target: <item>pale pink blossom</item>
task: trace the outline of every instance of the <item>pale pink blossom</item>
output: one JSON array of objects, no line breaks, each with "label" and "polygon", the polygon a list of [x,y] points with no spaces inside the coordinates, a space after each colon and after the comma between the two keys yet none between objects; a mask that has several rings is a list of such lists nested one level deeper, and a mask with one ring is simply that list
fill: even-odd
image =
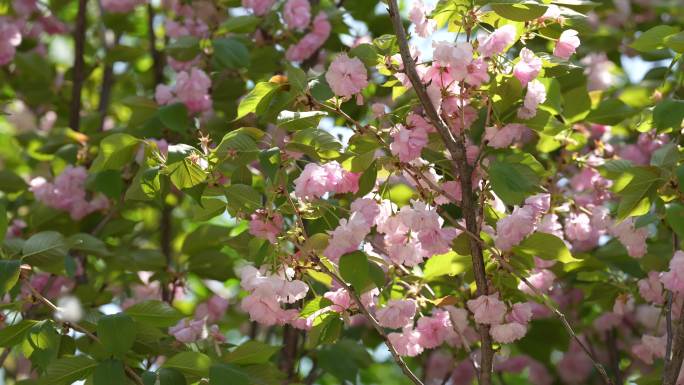
[{"label": "pale pink blossom", "polygon": [[327,16],[322,10],[314,19],[312,23],[312,30],[308,33],[298,42],[288,48],[285,55],[287,60],[300,62],[307,59],[313,55],[325,42],[329,36],[332,28]]},{"label": "pale pink blossom", "polygon": [[226,311],[228,307],[229,303],[226,299],[217,295],[214,295],[206,301],[198,305],[195,311],[195,318],[202,319],[206,318],[206,321],[210,323],[214,323],[218,321],[222,318]]},{"label": "pale pink blossom", "polygon": [[391,135],[393,139],[392,143],[390,145],[390,149],[393,154],[399,157],[400,161],[405,162],[409,162],[419,157],[423,148],[428,144],[428,136],[426,131],[418,127],[411,129],[399,123],[394,129]]},{"label": "pale pink blossom", "polygon": [[303,30],[308,25],[311,18],[311,7],[308,0],[288,0],[285,4],[283,10],[283,17],[288,28],[298,30]]},{"label": "pale pink blossom", "polygon": [[374,225],[376,219],[380,214],[381,210],[380,206],[378,202],[372,199],[368,198],[358,198],[351,203],[350,208],[351,212],[359,214],[365,221],[368,226],[371,227]]},{"label": "pale pink blossom", "polygon": [[667,338],[665,335],[658,337],[646,334],[641,337],[641,342],[633,346],[631,350],[633,354],[646,364],[652,365],[655,358],[664,358],[666,353]]},{"label": "pale pink blossom", "polygon": [[346,53],[342,53],[334,59],[325,75],[326,80],[335,95],[345,97],[349,97],[360,92],[364,88],[368,85],[367,75],[367,71],[363,63],[357,57],[349,58]]},{"label": "pale pink blossom", "polygon": [[478,50],[483,57],[490,57],[504,52],[510,45],[514,43],[517,33],[515,26],[512,24],[507,24],[492,32],[492,33],[486,36],[482,35],[478,36],[479,46]]},{"label": "pale pink blossom", "polygon": [[249,226],[249,231],[252,235],[266,239],[267,239],[272,243],[276,243],[277,237],[282,230],[283,224],[283,218],[281,214],[277,213],[273,213],[270,215],[266,212],[261,210],[252,214]]},{"label": "pale pink blossom", "polygon": [[506,319],[507,322],[515,322],[520,324],[525,325],[530,322],[533,314],[532,311],[532,307],[531,303],[525,302],[518,302],[513,305],[509,313],[507,314]]},{"label": "pale pink blossom", "polygon": [[535,211],[529,206],[516,207],[510,215],[498,220],[496,228],[497,232],[495,243],[496,247],[506,251],[510,250],[514,246],[520,243],[526,237],[534,231],[536,219]]},{"label": "pale pink blossom", "polygon": [[591,238],[596,231],[591,225],[591,219],[585,212],[576,213],[572,212],[565,220],[565,235],[569,241],[585,241]]},{"label": "pale pink blossom", "polygon": [[195,113],[206,111],[212,108],[212,102],[210,94],[211,80],[204,71],[194,68],[189,72],[179,72],[176,78],[175,93],[179,100],[184,103],[190,112]]},{"label": "pale pink blossom", "polygon": [[585,384],[587,379],[592,372],[593,366],[591,359],[586,354],[578,343],[572,340],[568,352],[564,353],[563,356],[557,365],[557,370],[564,383],[571,384]]},{"label": "pale pink blossom", "polygon": [[677,249],[669,263],[669,270],[661,275],[660,281],[661,281],[666,289],[672,291],[673,293],[684,294],[684,252]]},{"label": "pale pink blossom", "polygon": [[638,281],[638,286],[640,295],[647,301],[656,304],[662,304],[664,301],[663,289],[662,284],[660,281],[660,272],[652,271],[648,273],[647,278],[642,279]]},{"label": "pale pink blossom", "polygon": [[499,129],[496,126],[486,127],[484,138],[487,142],[488,146],[495,148],[506,148],[512,145],[512,144],[521,142],[526,132],[530,130],[527,126],[517,123],[509,123]]},{"label": "pale pink blossom", "polygon": [[488,63],[482,58],[478,58],[471,61],[466,67],[466,73],[464,79],[465,82],[472,86],[477,87],[484,83],[489,82]]},{"label": "pale pink blossom", "polygon": [[365,237],[370,231],[370,227],[363,216],[354,212],[348,220],[341,218],[339,225],[330,234],[329,242],[322,254],[333,262],[337,262],[342,255],[353,251],[358,250]]},{"label": "pale pink blossom", "polygon": [[191,343],[203,338],[206,333],[205,326],[205,320],[203,319],[193,320],[186,318],[181,320],[174,326],[169,329],[169,334],[173,335],[179,342],[186,343]]},{"label": "pale pink blossom", "polygon": [[499,324],[503,321],[506,310],[506,306],[498,297],[498,293],[494,294],[488,295],[482,295],[475,299],[467,300],[467,308],[474,314],[475,321],[479,324],[489,324],[494,325]]},{"label": "pale pink blossom", "polygon": [[524,87],[529,82],[537,77],[542,67],[542,60],[534,54],[534,52],[525,47],[521,51],[519,56],[520,60],[515,64],[513,71],[514,75],[521,83]]},{"label": "pale pink blossom", "polygon": [[602,314],[594,320],[593,325],[596,330],[600,332],[606,332],[621,325],[622,321],[622,317],[614,312],[607,312]]},{"label": "pale pink blossom", "polygon": [[546,101],[546,89],[540,81],[534,79],[527,84],[527,90],[522,107],[518,111],[517,116],[522,119],[529,119],[534,117],[537,112],[537,106],[545,101]]},{"label": "pale pink blossom", "polygon": [[340,313],[350,308],[353,304],[352,298],[347,290],[343,288],[336,289],[338,290],[325,292],[324,297],[332,302],[332,305],[330,307],[332,311]]},{"label": "pale pink blossom", "polygon": [[432,316],[418,319],[416,329],[420,334],[419,342],[423,348],[435,348],[442,344],[452,332],[452,327],[450,319],[449,312],[441,310],[434,310]]},{"label": "pale pink blossom", "polygon": [[577,48],[580,44],[580,40],[578,37],[578,32],[574,30],[570,29],[562,32],[556,44],[553,52],[554,56],[564,59],[568,59],[575,52]]},{"label": "pale pink blossom", "polygon": [[[547,293],[551,288],[556,278],[555,274],[551,270],[545,269],[539,269],[529,276],[527,278],[528,283],[534,288],[540,292]],[[535,291],[526,284],[525,282],[521,281],[518,285],[518,289],[525,293],[529,295],[536,295]]]},{"label": "pale pink blossom", "polygon": [[585,69],[584,72],[587,76],[588,83],[587,87],[589,91],[598,90],[605,90],[615,83],[615,76],[611,73],[615,67],[614,63],[608,59],[605,53],[591,53],[580,60]]},{"label": "pale pink blossom", "polygon": [[522,338],[527,332],[527,326],[516,322],[511,322],[491,326],[490,333],[495,342],[502,343],[511,343],[517,340]]},{"label": "pale pink blossom", "polygon": [[16,52],[16,47],[20,45],[22,40],[21,32],[17,26],[6,18],[0,16],[0,66],[6,65],[12,61]]},{"label": "pale pink blossom", "polygon": [[550,208],[551,196],[547,193],[539,193],[526,198],[524,202],[526,207],[529,207],[533,212],[535,218],[539,218],[547,212]]},{"label": "pale pink blossom", "polygon": [[295,179],[295,195],[300,198],[307,199],[318,198],[329,192],[334,193],[345,193],[358,191],[358,182],[360,174],[354,173],[344,170],[338,162],[332,161],[321,166],[315,163],[310,163],[306,165],[299,177]]},{"label": "pale pink blossom", "polygon": [[636,258],[641,258],[646,254],[647,250],[646,240],[649,234],[648,229],[645,227],[636,228],[635,226],[633,217],[630,217],[617,224],[613,224],[609,229],[610,234],[617,238],[620,242],[627,250],[629,256]]},{"label": "pale pink blossom", "polygon": [[399,355],[412,357],[421,354],[424,348],[420,344],[420,333],[409,326],[404,328],[401,333],[391,333],[387,335],[388,340],[397,351]]},{"label": "pale pink blossom", "polygon": [[427,15],[431,12],[426,7],[422,0],[417,0],[413,2],[413,6],[409,12],[409,19],[415,26],[417,34],[422,37],[426,37],[432,34],[436,26],[436,22],[433,20],[428,18]]},{"label": "pale pink blossom", "polygon": [[412,322],[416,312],[416,303],[412,300],[389,300],[385,306],[376,311],[376,316],[378,323],[384,327],[391,328],[401,328],[411,323]]}]

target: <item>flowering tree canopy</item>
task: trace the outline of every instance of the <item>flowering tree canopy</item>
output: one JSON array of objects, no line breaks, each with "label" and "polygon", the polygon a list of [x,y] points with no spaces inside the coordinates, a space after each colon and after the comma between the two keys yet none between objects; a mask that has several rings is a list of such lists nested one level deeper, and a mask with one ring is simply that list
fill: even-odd
[{"label": "flowering tree canopy", "polygon": [[684,204],[683,89],[684,17],[680,1],[634,0],[195,0],[0,0],[0,337],[3,383],[28,385],[343,384],[485,385],[684,384]]}]

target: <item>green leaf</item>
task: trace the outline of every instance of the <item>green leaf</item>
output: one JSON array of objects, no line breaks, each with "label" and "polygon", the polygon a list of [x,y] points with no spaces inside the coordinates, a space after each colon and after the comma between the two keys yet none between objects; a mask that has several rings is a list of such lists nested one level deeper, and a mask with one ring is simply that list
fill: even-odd
[{"label": "green leaf", "polygon": [[635,41],[630,44],[630,46],[638,51],[645,52],[657,50],[665,47],[665,38],[678,32],[679,28],[665,25],[658,25],[642,33]]},{"label": "green leaf", "polygon": [[0,330],[0,346],[3,347],[8,348],[18,344],[24,339],[27,334],[39,321],[25,319],[16,324],[7,326],[1,329]]},{"label": "green leaf", "polygon": [[169,176],[172,183],[179,189],[188,189],[203,183],[206,179],[206,173],[193,159],[200,159],[201,155],[197,150],[190,146],[181,144],[177,145],[169,146],[168,154],[168,158],[164,172]]},{"label": "green leaf", "polygon": [[98,366],[98,363],[92,359],[86,356],[74,356],[72,357],[63,357],[53,362],[48,366],[45,374],[42,379],[44,385],[71,385],[73,382],[84,379]]},{"label": "green leaf", "polygon": [[372,359],[364,346],[351,339],[344,339],[335,344],[323,347],[318,353],[319,361],[322,370],[326,373],[330,373],[339,379],[339,383],[354,383],[359,373],[359,369],[367,367],[372,363]]},{"label": "green leaf", "polygon": [[680,156],[676,144],[672,142],[668,142],[658,149],[653,152],[651,159],[651,165],[659,167],[666,169],[670,169],[674,167],[679,162]]},{"label": "green leaf", "polygon": [[118,360],[107,360],[100,363],[95,369],[93,373],[93,385],[116,385],[125,384],[127,380],[125,375],[124,366],[122,362]]},{"label": "green leaf", "polygon": [[53,231],[45,231],[33,235],[23,244],[22,253],[24,262],[42,268],[59,268],[63,262],[68,250],[66,241],[60,233]]},{"label": "green leaf", "polygon": [[490,4],[491,8],[499,15],[507,19],[520,22],[530,21],[541,17],[546,11],[547,7],[534,2],[528,1],[529,2],[513,3],[496,3]]},{"label": "green leaf", "polygon": [[535,256],[547,260],[556,260],[565,263],[580,261],[574,258],[568,249],[564,241],[553,235],[539,232],[535,232],[524,240],[517,246],[513,249],[515,252],[530,256]]},{"label": "green leaf", "polygon": [[187,383],[185,377],[182,373],[175,369],[167,368],[160,368],[156,373],[152,372],[144,372],[141,377],[143,381],[144,385],[186,385]]},{"label": "green leaf", "polygon": [[585,118],[591,110],[591,102],[586,85],[587,84],[566,91],[562,94],[563,98],[563,115],[568,122],[572,123],[577,122]]},{"label": "green leaf", "polygon": [[286,63],[288,81],[292,89],[296,91],[305,91],[308,86],[308,81],[306,73],[300,68],[294,66],[289,63]]},{"label": "green leaf", "polygon": [[454,276],[460,274],[469,269],[470,263],[470,257],[460,255],[452,251],[451,252],[430,257],[426,263],[423,273],[423,277],[426,281],[430,281],[445,275]]},{"label": "green leaf", "polygon": [[256,191],[253,187],[241,184],[234,184],[225,188],[225,195],[227,199],[228,208],[229,212],[234,213],[241,212],[246,213],[250,213],[262,207],[261,194]]},{"label": "green leaf", "polygon": [[314,325],[307,335],[307,339],[305,346],[310,349],[322,344],[328,344],[333,343],[338,339],[344,324],[337,313],[326,313],[314,321]]},{"label": "green leaf", "polygon": [[221,67],[229,69],[236,69],[248,67],[250,63],[250,59],[249,52],[243,43],[234,38],[219,38],[213,40],[214,54],[216,60]]},{"label": "green leaf", "polygon": [[188,115],[188,110],[184,103],[174,103],[172,104],[166,105],[159,108],[158,113],[159,118],[162,123],[171,130],[176,132],[183,133],[188,132],[191,127],[191,122]]},{"label": "green leaf", "polygon": [[312,299],[305,304],[302,308],[300,315],[301,318],[306,318],[312,315],[318,311],[333,304],[331,300],[321,296],[319,296]]},{"label": "green leaf", "polygon": [[6,207],[4,202],[0,202],[0,243],[1,245],[5,237],[6,232],[8,227],[8,221]]},{"label": "green leaf", "polygon": [[198,38],[193,36],[183,36],[176,39],[166,46],[166,52],[173,58],[179,61],[184,62],[190,61],[200,54],[201,52]]},{"label": "green leaf", "polygon": [[209,372],[209,380],[211,385],[249,385],[253,384],[252,380],[250,379],[249,374],[236,365],[223,363],[219,363],[211,366]]},{"label": "green leaf", "polygon": [[19,278],[21,261],[19,260],[0,260],[0,295],[3,295],[11,290],[16,284]]},{"label": "green leaf", "polygon": [[108,197],[114,199],[119,198],[124,187],[124,183],[119,170],[106,170],[101,172],[96,173],[92,188],[94,191],[102,193]]},{"label": "green leaf", "polygon": [[232,364],[241,365],[260,364],[268,362],[273,355],[280,350],[280,346],[272,346],[262,342],[251,340],[253,341],[248,341],[239,346],[234,350],[223,357],[224,361]]},{"label": "green leaf", "polygon": [[126,354],[132,347],[136,336],[136,330],[135,323],[131,317],[125,313],[118,313],[111,315],[107,315],[100,318],[97,324],[97,334],[100,339],[103,346],[108,353],[118,358],[124,358]]},{"label": "green leaf", "polygon": [[345,281],[349,282],[358,293],[362,293],[367,287],[370,282],[369,273],[369,264],[367,255],[360,251],[356,251],[340,256],[339,265],[340,274]]},{"label": "green leaf", "polygon": [[378,60],[378,55],[374,46],[368,43],[364,43],[356,46],[349,51],[349,56],[359,58],[365,65],[369,67],[373,67],[377,64]]},{"label": "green leaf", "polygon": [[254,88],[241,100],[238,108],[236,120],[240,119],[250,113],[255,113],[259,115],[263,114],[267,108],[275,92],[280,89],[280,85],[278,84],[267,82],[261,82],[256,84]]},{"label": "green leaf", "polygon": [[364,196],[370,192],[375,186],[377,178],[377,163],[374,161],[364,170],[359,179],[359,189],[356,196]]},{"label": "green leaf", "polygon": [[292,135],[291,140],[285,147],[290,150],[304,153],[316,159],[329,159],[338,157],[342,145],[337,141],[333,135],[321,129],[311,128],[297,131]]},{"label": "green leaf", "polygon": [[90,168],[89,172],[93,173],[111,169],[119,170],[131,161],[136,152],[138,145],[140,141],[136,138],[130,135],[121,133],[116,133],[106,137],[100,142],[98,154]]},{"label": "green leaf", "polygon": [[634,167],[625,173],[632,177],[628,184],[617,193],[621,197],[617,212],[617,219],[620,221],[630,216],[636,216],[645,214],[650,208],[650,198],[664,182],[657,168],[651,167]]},{"label": "green leaf", "polygon": [[71,250],[76,250],[103,256],[111,255],[111,252],[107,248],[104,242],[98,238],[86,233],[78,233],[69,237],[66,241],[69,246]]},{"label": "green leaf", "polygon": [[261,18],[253,15],[245,15],[241,16],[233,16],[229,17],[226,21],[221,24],[220,30],[224,32],[247,33],[254,31],[261,21]]},{"label": "green leaf", "polygon": [[136,321],[148,325],[158,327],[169,327],[175,325],[179,320],[183,318],[183,314],[166,303],[158,300],[147,300],[134,305],[125,310],[125,313],[132,317]]},{"label": "green leaf", "polygon": [[503,160],[495,160],[491,165],[489,169],[489,174],[493,190],[506,204],[512,205],[519,204],[527,197],[538,191],[540,178],[533,169],[526,165],[521,163],[513,163]]},{"label": "green leaf", "polygon": [[679,53],[684,53],[684,32],[680,32],[675,34],[667,36],[664,40],[665,46]]},{"label": "green leaf", "polygon": [[162,367],[175,369],[192,378],[199,377],[207,377],[209,374],[209,369],[211,366],[211,358],[202,353],[190,351],[186,351],[177,354],[168,359]]},{"label": "green leaf", "polygon": [[684,205],[680,203],[674,203],[666,206],[666,212],[665,219],[667,223],[671,228],[680,238],[680,239],[684,239]]},{"label": "green leaf", "polygon": [[18,175],[14,172],[6,169],[7,170],[0,170],[0,191],[8,193],[14,193],[26,189],[27,185],[25,181]]},{"label": "green leaf", "polygon": [[660,131],[669,129],[678,130],[681,126],[684,119],[684,100],[679,100],[667,99],[659,102],[653,109],[653,125]]},{"label": "green leaf", "polygon": [[608,125],[615,125],[636,114],[638,110],[629,106],[618,99],[609,99],[601,102],[596,109],[592,110],[586,118],[589,122]]},{"label": "green leaf", "polygon": [[279,127],[289,131],[295,131],[305,129],[317,128],[320,121],[323,117],[327,116],[327,113],[320,111],[307,111],[303,112],[295,111],[289,111],[285,110],[280,112],[277,118],[277,123]]}]

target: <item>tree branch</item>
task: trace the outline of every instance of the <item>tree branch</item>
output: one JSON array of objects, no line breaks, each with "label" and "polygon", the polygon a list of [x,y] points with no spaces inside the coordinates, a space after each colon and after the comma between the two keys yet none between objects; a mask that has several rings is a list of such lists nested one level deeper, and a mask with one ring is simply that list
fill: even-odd
[{"label": "tree branch", "polygon": [[70,127],[75,131],[79,131],[80,127],[81,93],[85,74],[84,54],[85,46],[86,22],[87,4],[87,0],[78,0],[78,11],[76,19],[76,26],[74,32],[75,53],[74,58],[74,62],[72,74],[72,88],[71,105],[69,123]]},{"label": "tree branch", "polygon": [[154,86],[164,83],[164,77],[163,73],[164,67],[164,59],[163,55],[156,47],[156,40],[157,40],[154,29],[154,24],[155,12],[151,3],[147,3],[148,21],[148,37],[150,53],[152,57],[153,61]]},{"label": "tree branch", "polygon": [[[675,385],[677,381],[684,357],[684,321],[681,316],[675,329],[673,330],[672,345],[672,349],[670,359],[666,363],[664,370],[664,374],[663,385]],[[684,303],[679,314],[684,314]],[[672,302],[675,302],[673,298]]]},{"label": "tree branch", "polygon": [[[468,231],[474,234],[479,234],[477,218],[477,202],[472,191],[472,167],[467,163],[464,138],[459,135],[454,136],[435,108],[416,70],[414,61],[411,56],[409,47],[396,0],[388,0],[388,9],[399,47],[405,73],[408,77],[427,117],[439,133],[451,157],[455,171],[454,175],[458,175],[461,183],[462,197],[461,207]],[[481,385],[491,385],[491,379],[494,352],[492,346],[492,341],[489,331],[489,325],[478,325],[481,343],[481,352],[479,379]],[[480,243],[470,238],[469,243],[478,296],[487,295],[489,291],[482,249]]]}]

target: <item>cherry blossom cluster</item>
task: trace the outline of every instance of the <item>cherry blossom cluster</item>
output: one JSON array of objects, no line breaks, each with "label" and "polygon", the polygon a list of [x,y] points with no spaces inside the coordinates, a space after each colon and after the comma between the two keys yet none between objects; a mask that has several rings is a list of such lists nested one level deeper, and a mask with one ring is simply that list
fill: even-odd
[{"label": "cherry blossom cluster", "polygon": [[36,199],[46,205],[55,209],[69,212],[72,219],[79,220],[93,212],[107,209],[109,206],[109,201],[104,195],[96,194],[89,200],[85,187],[86,180],[88,176],[87,170],[82,167],[67,166],[52,182],[48,182],[45,178],[41,177],[33,178],[30,182],[30,190],[34,195]]},{"label": "cherry blossom cluster", "polygon": [[241,287],[251,293],[242,300],[241,307],[244,311],[248,312],[252,320],[265,325],[280,325],[297,322],[299,315],[299,309],[283,309],[280,304],[291,304],[304,298],[309,289],[306,283],[292,278],[294,273],[292,269],[286,268],[275,274],[269,274],[267,265],[258,270],[251,265],[243,266],[240,272]]}]

